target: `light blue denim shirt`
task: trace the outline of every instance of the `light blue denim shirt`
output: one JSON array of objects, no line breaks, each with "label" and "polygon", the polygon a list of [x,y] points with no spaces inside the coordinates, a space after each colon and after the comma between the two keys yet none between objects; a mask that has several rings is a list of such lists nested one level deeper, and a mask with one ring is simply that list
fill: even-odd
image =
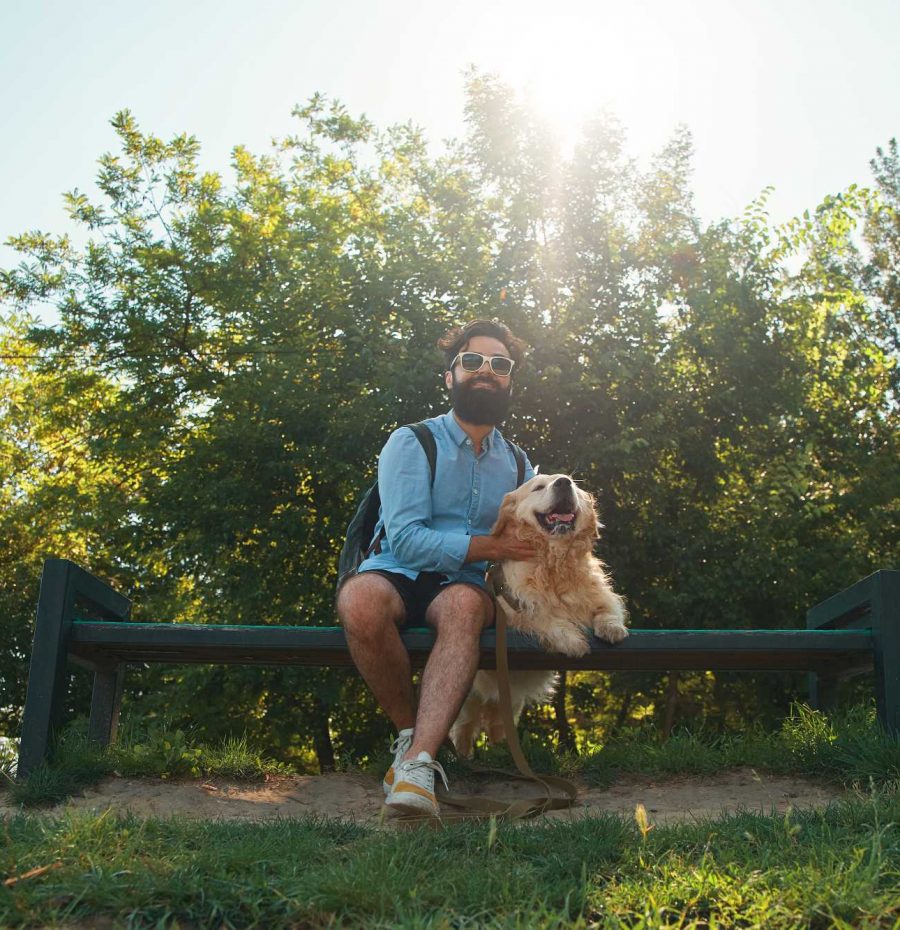
[{"label": "light blue denim shirt", "polygon": [[[381,452],[378,464],[378,481],[381,507],[376,536],[384,526],[386,533],[380,552],[369,557],[359,567],[360,572],[377,569],[400,573],[414,580],[422,570],[444,573],[450,581],[465,581],[483,586],[487,562],[464,563],[471,536],[489,534],[504,495],[516,487],[517,468],[514,455],[496,427],[483,439],[481,455],[476,456],[471,441],[450,412],[425,421],[436,440],[436,470],[433,486],[425,452],[413,432],[404,426],[393,432]],[[526,458],[525,481],[534,476],[534,469]]]}]

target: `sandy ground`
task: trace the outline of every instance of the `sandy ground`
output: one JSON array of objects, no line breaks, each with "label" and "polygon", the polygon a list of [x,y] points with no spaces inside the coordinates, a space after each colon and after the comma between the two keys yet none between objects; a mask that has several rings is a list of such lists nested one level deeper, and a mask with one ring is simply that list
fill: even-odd
[{"label": "sandy ground", "polygon": [[[263,820],[309,816],[335,817],[373,824],[385,823],[381,781],[362,774],[273,778],[264,783],[249,785],[216,778],[208,781],[174,781],[112,777],[44,813],[58,813],[67,809],[88,809],[96,812],[133,813],[141,816],[239,820]],[[705,819],[743,810],[768,814],[793,809],[823,807],[844,795],[837,787],[798,778],[764,775],[747,768],[706,777],[669,777],[623,776],[606,789],[581,787],[576,807],[541,815],[547,818],[567,818],[607,811],[633,817],[637,804],[644,804],[650,822],[661,823]],[[482,794],[513,799],[539,794],[540,789],[529,783],[478,779],[468,783],[455,782],[452,787],[455,794]],[[20,809],[0,794],[0,816],[17,814]]]}]

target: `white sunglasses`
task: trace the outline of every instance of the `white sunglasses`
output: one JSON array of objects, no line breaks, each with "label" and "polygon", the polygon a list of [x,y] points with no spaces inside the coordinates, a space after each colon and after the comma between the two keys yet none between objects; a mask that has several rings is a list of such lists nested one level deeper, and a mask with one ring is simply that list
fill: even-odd
[{"label": "white sunglasses", "polygon": [[458,354],[453,360],[450,366],[451,371],[458,360],[464,370],[471,373],[480,371],[487,361],[491,370],[495,375],[502,377],[509,376],[515,363],[513,359],[505,356],[486,356],[480,353],[467,351]]}]

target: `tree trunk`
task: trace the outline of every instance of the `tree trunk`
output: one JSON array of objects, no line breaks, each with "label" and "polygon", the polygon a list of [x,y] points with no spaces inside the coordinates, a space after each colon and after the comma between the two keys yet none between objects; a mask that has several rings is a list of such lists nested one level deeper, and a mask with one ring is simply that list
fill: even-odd
[{"label": "tree trunk", "polygon": [[633,697],[633,693],[630,689],[625,694],[616,719],[609,735],[610,739],[618,735],[624,724],[630,710]]},{"label": "tree trunk", "polygon": [[678,684],[679,684],[679,672],[670,672],[668,683],[666,689],[666,702],[665,713],[662,736],[662,740],[666,741],[671,734],[674,724],[676,711],[679,698]]},{"label": "tree trunk", "polygon": [[567,686],[567,672],[563,671],[559,673],[559,682],[553,697],[553,706],[555,713],[556,726],[558,734],[558,749],[574,752],[576,748],[573,734],[567,716],[566,708]]},{"label": "tree trunk", "polygon": [[321,774],[335,771],[335,762],[334,749],[330,733],[328,707],[317,698],[314,703],[315,707],[313,737],[315,751]]}]

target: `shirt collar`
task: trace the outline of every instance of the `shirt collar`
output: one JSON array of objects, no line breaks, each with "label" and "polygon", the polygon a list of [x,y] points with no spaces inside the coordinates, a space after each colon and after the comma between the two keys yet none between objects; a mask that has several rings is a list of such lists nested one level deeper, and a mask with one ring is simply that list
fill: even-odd
[{"label": "shirt collar", "polygon": [[[451,409],[448,413],[444,415],[444,424],[451,438],[458,446],[462,446],[469,437],[458,423]],[[499,434],[498,430],[494,427],[491,432],[486,435],[482,441],[482,445],[485,450],[491,449],[493,443]]]}]

